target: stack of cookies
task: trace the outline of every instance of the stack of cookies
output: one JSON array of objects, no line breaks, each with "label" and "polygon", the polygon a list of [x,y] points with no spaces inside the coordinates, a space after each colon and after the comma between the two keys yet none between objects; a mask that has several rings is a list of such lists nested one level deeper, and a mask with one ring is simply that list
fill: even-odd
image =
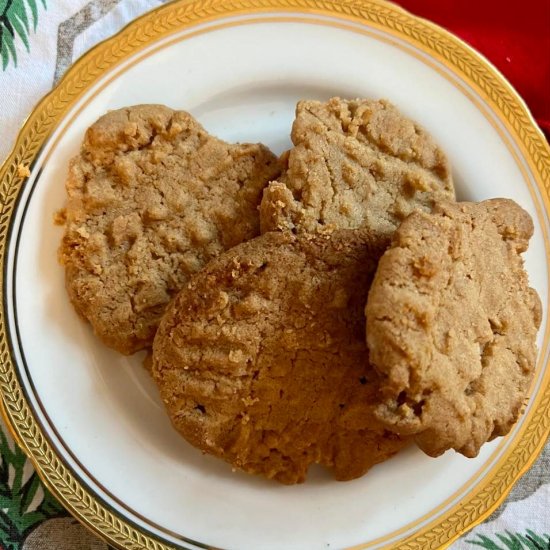
[{"label": "stack of cookies", "polygon": [[88,130],[79,156],[71,162],[67,184],[68,201],[64,213],[65,232],[60,250],[70,300],[105,344],[125,354],[152,348],[151,371],[174,427],[195,447],[225,460],[236,468],[289,484],[303,482],[312,463],[325,465],[339,481],[357,478],[413,441],[432,457],[452,448],[468,457],[476,456],[483,442],[507,433],[521,412],[535,368],[537,331],[541,321],[540,299],[529,285],[521,256],[534,230],[530,216],[511,200],[495,199],[477,203],[456,203],[449,162],[431,136],[387,101],[331,99],[327,102],[299,101],[291,135],[294,147],[278,159],[262,144],[231,145],[211,136],[187,113],[150,104],[109,112]]}]

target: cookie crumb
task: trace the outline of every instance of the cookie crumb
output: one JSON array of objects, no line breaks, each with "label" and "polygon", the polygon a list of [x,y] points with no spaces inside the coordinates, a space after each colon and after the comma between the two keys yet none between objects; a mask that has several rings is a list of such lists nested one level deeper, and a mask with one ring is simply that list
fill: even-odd
[{"label": "cookie crumb", "polygon": [[53,217],[53,221],[54,225],[61,226],[65,225],[67,218],[66,208],[61,208],[54,213]]},{"label": "cookie crumb", "polygon": [[20,163],[17,168],[17,172],[19,177],[23,178],[28,177],[26,178],[30,177],[31,173],[31,172],[28,166],[21,163]]}]

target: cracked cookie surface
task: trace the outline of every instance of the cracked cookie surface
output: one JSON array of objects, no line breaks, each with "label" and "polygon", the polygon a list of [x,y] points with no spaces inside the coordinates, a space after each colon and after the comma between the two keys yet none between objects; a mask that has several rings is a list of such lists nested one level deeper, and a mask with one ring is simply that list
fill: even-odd
[{"label": "cracked cookie surface", "polygon": [[534,228],[530,216],[512,200],[494,199],[478,203],[442,203],[431,213],[416,212],[404,221],[394,235],[392,244],[381,259],[369,294],[366,308],[367,338],[371,361],[382,374],[383,403],[377,410],[377,416],[389,428],[401,434],[415,435],[415,441],[428,455],[437,456],[451,447],[468,457],[476,456],[482,444],[495,437],[508,433],[521,411],[534,372],[536,357],[536,334],[541,321],[541,304],[537,293],[530,287],[520,254],[527,249]]},{"label": "cracked cookie surface", "polygon": [[160,319],[170,298],[184,286],[190,276],[218,254],[259,234],[258,207],[265,184],[280,173],[278,159],[262,144],[228,144],[208,134],[188,113],[157,105],[139,105],[107,113],[88,129],[79,156],[72,160],[66,185],[68,198],[65,210],[65,231],[59,253],[66,270],[66,286],[72,302],[78,312],[91,323],[97,336],[107,345],[126,355],[151,345]]},{"label": "cracked cookie surface", "polygon": [[430,210],[437,201],[444,199],[454,199],[454,189],[449,164],[443,152],[424,129],[404,116],[389,101],[360,99],[349,101],[333,98],[325,103],[314,101],[299,101],[291,135],[294,146],[286,155],[286,170],[278,181],[270,183],[264,192],[261,207],[261,222],[262,232],[285,229],[298,233],[305,232],[325,232],[337,229],[366,227],[382,235],[391,235],[402,220],[415,209]]},{"label": "cracked cookie surface", "polygon": [[310,464],[319,463],[331,469],[336,479],[345,480],[363,475],[371,466],[388,458],[405,445],[404,439],[386,431],[372,414],[377,391],[377,374],[369,365],[364,333],[364,305],[369,285],[386,243],[364,231],[342,230],[327,236],[294,236],[288,233],[271,232],[234,248],[215,259],[194,277],[170,305],[157,333],[153,348],[153,375],[174,426],[191,444],[249,473],[260,474],[286,484],[303,482]]}]

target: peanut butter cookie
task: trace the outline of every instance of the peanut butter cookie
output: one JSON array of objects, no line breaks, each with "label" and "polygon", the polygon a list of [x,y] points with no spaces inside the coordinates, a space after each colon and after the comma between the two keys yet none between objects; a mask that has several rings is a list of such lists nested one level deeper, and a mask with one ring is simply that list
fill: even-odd
[{"label": "peanut butter cookie", "polygon": [[377,416],[388,428],[400,434],[413,435],[420,448],[433,457],[452,447],[469,458],[476,456],[482,443],[508,433],[521,411],[533,375],[537,353],[535,339],[541,320],[541,304],[537,293],[530,287],[520,254],[527,249],[534,228],[530,216],[512,200],[496,199],[477,203],[442,203],[431,213],[417,212],[408,217],[395,233],[392,244],[381,260],[370,291],[366,308],[367,338],[371,361],[383,376],[382,393],[384,402],[377,410]]},{"label": "peanut butter cookie", "polygon": [[183,287],[191,275],[220,253],[259,234],[258,207],[265,184],[280,174],[278,159],[261,144],[231,145],[211,136],[187,113],[158,105],[140,105],[109,112],[88,129],[79,155],[71,163],[66,186],[68,197],[65,213],[66,227],[59,253],[66,270],[66,286],[71,300],[78,312],[91,323],[96,333],[105,344],[125,354],[130,354],[151,344],[160,319],[170,298]]},{"label": "peanut butter cookie", "polygon": [[320,463],[332,470],[336,479],[345,480],[363,475],[371,466],[388,458],[405,445],[404,439],[385,430],[372,414],[377,392],[377,374],[369,365],[364,333],[364,304],[377,261],[387,244],[363,231],[342,230],[327,236],[294,236],[290,233],[272,232],[238,246],[211,261],[206,268],[196,275],[169,306],[155,339],[153,350],[153,373],[174,427],[192,444],[205,452],[216,456],[249,473],[260,474],[286,484],[304,482],[309,464]]},{"label": "peanut butter cookie", "polygon": [[294,146],[286,156],[287,168],[280,180],[272,183],[265,189],[261,207],[261,220],[262,232],[285,228],[294,232],[325,232],[337,229],[366,227],[381,235],[391,235],[402,220],[415,209],[430,210],[437,201],[443,199],[454,199],[454,189],[449,164],[444,154],[428,133],[417,124],[405,117],[390,102],[359,99],[349,101],[333,98],[326,103],[315,101],[302,101],[298,103],[291,135]]}]

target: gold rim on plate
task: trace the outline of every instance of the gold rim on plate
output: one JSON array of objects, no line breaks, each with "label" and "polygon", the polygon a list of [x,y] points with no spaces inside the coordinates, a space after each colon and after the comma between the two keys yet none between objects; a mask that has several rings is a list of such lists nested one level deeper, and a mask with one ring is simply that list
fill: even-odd
[{"label": "gold rim on plate", "polygon": [[[113,37],[95,46],[69,69],[56,88],[37,105],[20,131],[12,152],[0,169],[0,260],[5,267],[8,243],[17,201],[26,179],[20,174],[19,165],[31,166],[42,148],[70,108],[102,76],[130,56],[165,37],[196,25],[233,16],[279,12],[331,16],[385,31],[428,54],[473,88],[487,103],[519,146],[535,179],[546,213],[550,213],[550,148],[524,103],[504,77],[484,58],[455,36],[427,21],[412,15],[399,7],[381,0],[357,0],[341,2],[334,0],[179,0],[151,11],[132,22]],[[63,462],[42,430],[33,413],[17,375],[17,369],[10,347],[6,316],[4,269],[1,290],[3,307],[0,313],[0,375],[1,411],[16,440],[29,457],[45,484],[78,519],[111,544],[129,549],[167,550],[171,547],[147,533],[103,503]],[[476,486],[458,504],[391,547],[406,550],[445,548],[466,531],[482,521],[504,500],[514,483],[527,471],[542,449],[550,431],[550,371],[546,373],[521,429],[498,461]],[[548,345],[548,328],[542,350]]]}]

